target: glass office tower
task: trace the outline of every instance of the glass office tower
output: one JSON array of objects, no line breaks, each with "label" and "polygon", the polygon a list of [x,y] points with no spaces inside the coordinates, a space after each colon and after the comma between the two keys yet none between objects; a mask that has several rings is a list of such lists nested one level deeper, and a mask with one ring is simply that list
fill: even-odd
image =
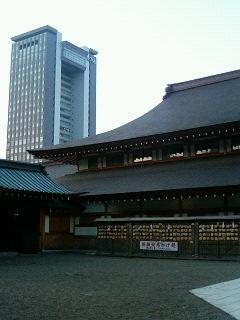
[{"label": "glass office tower", "polygon": [[12,160],[38,162],[25,150],[70,142],[87,136],[96,134],[96,51],[85,47],[78,47],[66,41],[61,41],[61,33],[48,25],[35,30],[13,37],[10,78],[7,147],[6,158]]}]

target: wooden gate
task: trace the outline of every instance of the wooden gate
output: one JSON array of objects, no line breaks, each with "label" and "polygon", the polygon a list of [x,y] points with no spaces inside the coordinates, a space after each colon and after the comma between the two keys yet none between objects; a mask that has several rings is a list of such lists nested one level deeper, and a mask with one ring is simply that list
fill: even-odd
[{"label": "wooden gate", "polygon": [[198,235],[195,236],[198,238],[198,257],[215,257],[220,258],[228,256],[228,257],[235,256],[239,255],[239,223],[234,221],[228,221],[214,222],[208,221],[210,222],[198,222]]},{"label": "wooden gate", "polygon": [[112,224],[102,224],[98,225],[98,234],[97,249],[98,253],[103,254],[108,254],[118,256],[126,256],[130,255],[130,246],[131,242],[129,240],[131,237],[129,233],[129,225],[124,223],[116,223]]}]

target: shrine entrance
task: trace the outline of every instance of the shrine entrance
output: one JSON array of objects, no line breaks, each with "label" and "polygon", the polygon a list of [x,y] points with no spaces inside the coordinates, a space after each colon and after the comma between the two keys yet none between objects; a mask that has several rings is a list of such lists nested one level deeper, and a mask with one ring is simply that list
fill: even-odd
[{"label": "shrine entrance", "polygon": [[29,253],[33,253],[39,251],[39,210],[35,208],[14,207],[6,208],[6,207],[1,209],[0,238],[0,251],[5,252],[11,251],[16,252]]}]

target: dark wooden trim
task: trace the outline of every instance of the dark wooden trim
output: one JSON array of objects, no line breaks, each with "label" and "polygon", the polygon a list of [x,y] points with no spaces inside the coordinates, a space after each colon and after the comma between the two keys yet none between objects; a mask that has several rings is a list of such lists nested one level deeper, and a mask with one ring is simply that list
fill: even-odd
[{"label": "dark wooden trim", "polygon": [[[83,156],[89,156],[92,154],[98,154],[108,147],[109,151],[122,146],[120,149],[128,148],[132,149],[133,144],[140,143],[142,142],[144,144],[149,141],[153,141],[152,145],[161,144],[159,140],[167,140],[173,138],[177,138],[182,137],[182,141],[195,140],[196,137],[199,138],[199,134],[203,134],[207,132],[218,131],[225,129],[229,130],[234,129],[240,125],[240,121],[236,121],[232,122],[212,125],[205,127],[201,127],[183,130],[179,131],[169,132],[147,136],[143,136],[137,137],[121,140],[106,142],[97,143],[88,145],[68,147],[58,149],[40,150],[29,150],[30,154],[32,154],[40,158],[56,161],[68,163],[68,159],[72,165],[75,158],[75,165],[76,163],[76,155],[82,153]],[[223,135],[220,131],[216,136]],[[224,133],[224,137],[228,135],[227,133]],[[98,153],[95,149],[99,149]],[[63,162],[63,157],[65,158]]]},{"label": "dark wooden trim", "polygon": [[134,163],[134,162],[130,163],[117,166],[105,167],[99,168],[87,169],[81,170],[78,172],[79,174],[87,172],[93,172],[107,170],[121,169],[125,169],[131,167],[136,167],[148,165],[152,165],[156,164],[163,165],[167,163],[174,162],[191,160],[203,158],[211,158],[228,156],[235,155],[233,156],[240,155],[240,150],[234,150],[236,151],[228,152],[216,152],[205,154],[193,155],[186,157],[185,156],[162,160],[151,160]]},{"label": "dark wooden trim", "polygon": [[84,239],[82,238],[87,239],[96,239],[97,238],[97,234],[96,236],[84,235],[74,235],[73,233],[74,238]]},{"label": "dark wooden trim", "polygon": [[106,202],[104,202],[104,213],[107,213],[108,211],[108,203]]},{"label": "dark wooden trim", "polygon": [[39,245],[40,250],[44,250],[45,244],[45,222],[46,210],[44,209],[40,209],[40,220],[39,222],[40,226],[39,230],[40,234]]},{"label": "dark wooden trim", "polygon": [[[205,215],[209,215],[210,213],[229,212],[239,212],[240,214],[240,206],[238,207],[229,207],[226,209],[225,205],[224,207],[206,208],[182,209],[180,207],[179,210],[175,209],[167,210],[154,210],[145,211],[147,210],[135,211],[120,211],[108,212],[107,214],[103,212],[94,213],[88,212],[83,213],[80,217],[97,217],[106,215],[111,216],[133,216],[137,215],[158,216],[163,216],[167,217],[172,216],[173,218],[175,213],[181,215],[185,213],[191,216],[199,215],[200,214],[204,216]],[[218,217],[217,214],[216,217]]]},{"label": "dark wooden trim", "polygon": [[69,231],[70,232],[55,231],[50,231],[45,233],[46,237],[48,235],[52,236],[50,235],[73,235],[71,236],[75,235],[73,233]]}]

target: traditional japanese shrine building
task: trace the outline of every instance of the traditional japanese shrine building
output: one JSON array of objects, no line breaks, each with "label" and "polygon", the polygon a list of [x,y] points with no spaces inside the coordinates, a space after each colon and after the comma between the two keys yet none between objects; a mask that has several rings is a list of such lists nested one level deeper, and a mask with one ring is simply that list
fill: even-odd
[{"label": "traditional japanese shrine building", "polygon": [[74,204],[76,196],[70,191],[54,182],[47,174],[43,166],[20,162],[0,160],[0,195],[1,211],[0,236],[0,251],[35,252],[45,249],[50,249],[57,246],[60,240],[62,248],[67,247],[70,241],[73,246],[74,238],[71,223],[71,215],[74,211]]},{"label": "traditional japanese shrine building", "polygon": [[56,146],[38,150],[31,150],[30,153],[40,158],[77,166],[78,172],[60,177],[56,181],[74,192],[83,193],[80,200],[85,210],[79,210],[75,220],[75,232],[89,248],[94,246],[97,238],[97,252],[120,255],[181,256],[198,257],[212,256],[216,257],[236,256],[240,255],[240,151],[240,70],[230,72],[175,84],[168,85],[162,102],[143,116],[116,129],[80,140],[75,143]]}]

